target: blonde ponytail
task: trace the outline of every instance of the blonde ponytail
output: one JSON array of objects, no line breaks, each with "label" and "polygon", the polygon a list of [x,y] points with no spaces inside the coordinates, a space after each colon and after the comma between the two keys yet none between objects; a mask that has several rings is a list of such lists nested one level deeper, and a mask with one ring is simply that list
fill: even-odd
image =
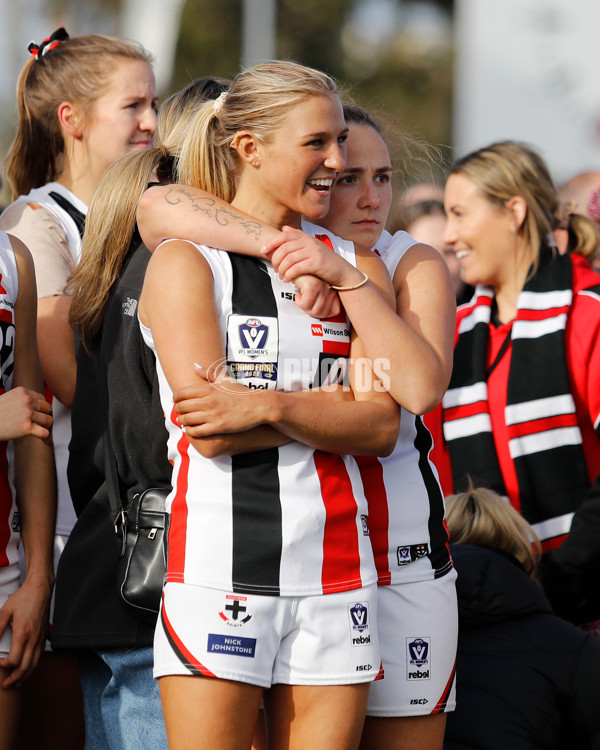
[{"label": "blonde ponytail", "polygon": [[235,178],[236,166],[231,149],[223,147],[223,139],[219,117],[215,109],[213,101],[209,101],[201,106],[190,124],[178,158],[177,180],[181,183],[199,188],[227,202],[231,202],[235,195]]}]

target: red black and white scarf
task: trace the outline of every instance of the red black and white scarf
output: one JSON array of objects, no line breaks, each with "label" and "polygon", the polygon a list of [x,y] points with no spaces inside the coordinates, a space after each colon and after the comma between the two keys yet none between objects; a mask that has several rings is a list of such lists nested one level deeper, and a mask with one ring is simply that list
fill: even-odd
[{"label": "red black and white scarf", "polygon": [[[538,271],[525,285],[518,299],[516,316],[510,332],[512,351],[508,380],[505,418],[509,435],[509,451],[515,467],[520,495],[521,514],[533,525],[551,519],[570,516],[580,504],[590,485],[573,397],[570,391],[565,348],[565,328],[573,299],[571,259],[567,256],[553,256],[548,248],[543,248]],[[477,287],[469,312],[460,322],[451,382],[443,401],[444,436],[450,451],[455,491],[466,490],[469,476],[476,486],[485,486],[507,495],[495,447],[488,404],[486,355],[494,292],[484,287]],[[507,349],[503,346],[492,368]]]}]

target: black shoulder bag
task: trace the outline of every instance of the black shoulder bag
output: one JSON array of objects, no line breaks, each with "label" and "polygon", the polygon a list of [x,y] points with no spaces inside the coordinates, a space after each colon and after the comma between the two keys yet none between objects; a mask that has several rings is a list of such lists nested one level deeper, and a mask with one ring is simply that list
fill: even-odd
[{"label": "black shoulder bag", "polygon": [[116,462],[108,434],[105,434],[104,444],[108,495],[114,521],[115,532],[121,539],[121,551],[118,566],[118,578],[119,592],[122,600],[140,615],[154,620],[159,612],[162,591],[166,569],[166,535],[168,527],[168,515],[165,509],[165,502],[170,490],[166,488],[151,488],[133,496],[127,509],[122,504],[116,468]]},{"label": "black shoulder bag", "polygon": [[[113,451],[107,422],[104,434],[104,457],[107,492],[116,535],[121,538],[121,549],[117,577],[121,599],[142,618],[154,622],[158,614],[166,570],[166,547],[168,524],[168,514],[165,509],[165,502],[170,490],[166,488],[151,488],[135,495],[127,507],[123,505],[118,475],[116,458]],[[94,357],[99,391],[104,402],[105,412],[108,416],[108,401],[105,381],[101,376],[99,350]]]}]

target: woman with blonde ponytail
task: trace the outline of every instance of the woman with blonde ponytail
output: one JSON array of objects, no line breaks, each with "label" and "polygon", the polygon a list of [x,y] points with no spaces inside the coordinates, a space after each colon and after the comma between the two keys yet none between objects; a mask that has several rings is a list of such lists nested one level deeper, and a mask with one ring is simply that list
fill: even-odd
[{"label": "woman with blonde ponytail", "polygon": [[588,237],[579,252],[585,256],[596,270],[600,270],[600,173],[593,171],[584,171],[573,176],[559,188],[559,196],[560,202],[558,227],[555,233],[556,239],[560,252],[570,252],[577,243],[575,237],[583,232]]},{"label": "woman with blonde ponytail", "polygon": [[150,254],[140,240],[135,223],[136,204],[149,183],[171,180],[182,133],[201,102],[225,89],[224,82],[200,78],[167,99],[159,112],[157,136],[162,145],[124,157],[107,169],[92,199],[86,222],[81,261],[68,280],[67,291],[72,297],[70,320],[78,340],[77,377],[73,406],[68,479],[78,518],[63,552],[57,576],[55,619],[52,642],[55,649],[71,649],[77,653],[84,696],[86,724],[86,748],[166,748],[166,738],[157,686],[152,677],[152,644],[154,623],[120,599],[117,569],[120,551],[111,514],[105,471],[103,439],[110,439],[117,466],[118,480],[126,505],[135,494],[151,487],[169,487],[171,469],[166,457],[166,434],[158,399],[154,360],[142,340],[137,319],[137,303]]},{"label": "woman with blonde ponytail", "polygon": [[135,230],[135,213],[139,198],[147,188],[149,181],[172,166],[173,160],[165,146],[158,146],[139,154],[127,156],[108,169],[99,186],[97,200],[92,200],[86,221],[86,232],[84,236],[84,252],[78,265],[68,279],[66,290],[72,297],[69,319],[74,332],[89,353],[92,349],[95,336],[100,331],[110,291],[118,278],[128,254],[132,250],[131,245]]},{"label": "woman with blonde ponytail", "polygon": [[570,253],[559,255],[554,240],[558,211],[558,195],[545,162],[531,147],[509,141],[496,143],[462,157],[451,168],[445,191],[447,222],[445,239],[460,261],[463,280],[477,287],[473,299],[458,310],[452,378],[441,408],[429,422],[437,434],[435,459],[446,495],[468,489],[470,481],[505,495],[535,530],[543,545],[542,577],[553,607],[577,624],[600,620],[596,567],[590,568],[590,560],[597,558],[597,534],[580,544],[570,539],[579,511],[590,507],[590,488],[600,473],[600,278],[583,256],[596,240],[573,220]]},{"label": "woman with blonde ponytail", "polygon": [[[278,276],[268,262],[172,239],[153,251],[138,308],[144,340],[156,355],[162,406],[168,431],[173,490],[167,501],[170,516],[168,569],[155,641],[155,675],[158,679],[170,748],[250,749],[263,693],[269,747],[358,748],[370,683],[379,674],[376,619],[376,573],[368,537],[368,511],[356,466],[346,454],[387,455],[397,439],[398,410],[373,374],[343,313],[324,322],[308,316],[294,302],[298,289]],[[273,61],[240,72],[225,95],[200,109],[183,143],[178,164],[178,179],[214,195],[205,197],[216,230],[237,222],[241,231],[259,236],[261,220],[278,231],[285,225],[299,230],[303,216],[315,220],[327,213],[333,181],[344,165],[345,119],[335,82],[324,73],[291,62]],[[326,230],[305,224],[327,246],[347,259],[334,282],[342,294],[366,286],[373,295],[390,293],[391,283],[380,261],[355,252],[354,247]],[[195,387],[204,371],[208,380],[198,402],[211,405],[197,432],[181,424],[173,405],[179,392]],[[339,378],[347,371],[351,388]]]},{"label": "woman with blonde ponytail", "polygon": [[568,204],[561,204],[561,215],[557,221],[557,227],[554,232],[560,253],[569,253],[576,252],[586,258],[595,269],[599,270],[598,254],[600,250],[600,225],[587,216],[572,210]]}]

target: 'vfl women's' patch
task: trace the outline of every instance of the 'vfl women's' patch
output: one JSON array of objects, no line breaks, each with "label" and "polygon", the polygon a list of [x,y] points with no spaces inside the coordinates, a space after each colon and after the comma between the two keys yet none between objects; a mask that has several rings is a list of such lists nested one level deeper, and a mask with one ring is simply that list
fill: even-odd
[{"label": "'vfl women's' patch", "polygon": [[431,679],[430,672],[430,655],[431,639],[427,637],[406,638],[407,656],[407,680],[425,680]]},{"label": "'vfl women's' patch", "polygon": [[357,602],[349,606],[349,614],[351,642],[352,646],[365,646],[371,643],[370,625],[369,623],[368,608],[366,604],[361,602]]},{"label": "'vfl women's' patch", "polygon": [[227,359],[229,370],[232,376],[251,389],[275,389],[277,381],[277,367],[279,339],[277,318],[267,316],[255,317],[239,314],[232,314],[228,317],[227,326]]}]

